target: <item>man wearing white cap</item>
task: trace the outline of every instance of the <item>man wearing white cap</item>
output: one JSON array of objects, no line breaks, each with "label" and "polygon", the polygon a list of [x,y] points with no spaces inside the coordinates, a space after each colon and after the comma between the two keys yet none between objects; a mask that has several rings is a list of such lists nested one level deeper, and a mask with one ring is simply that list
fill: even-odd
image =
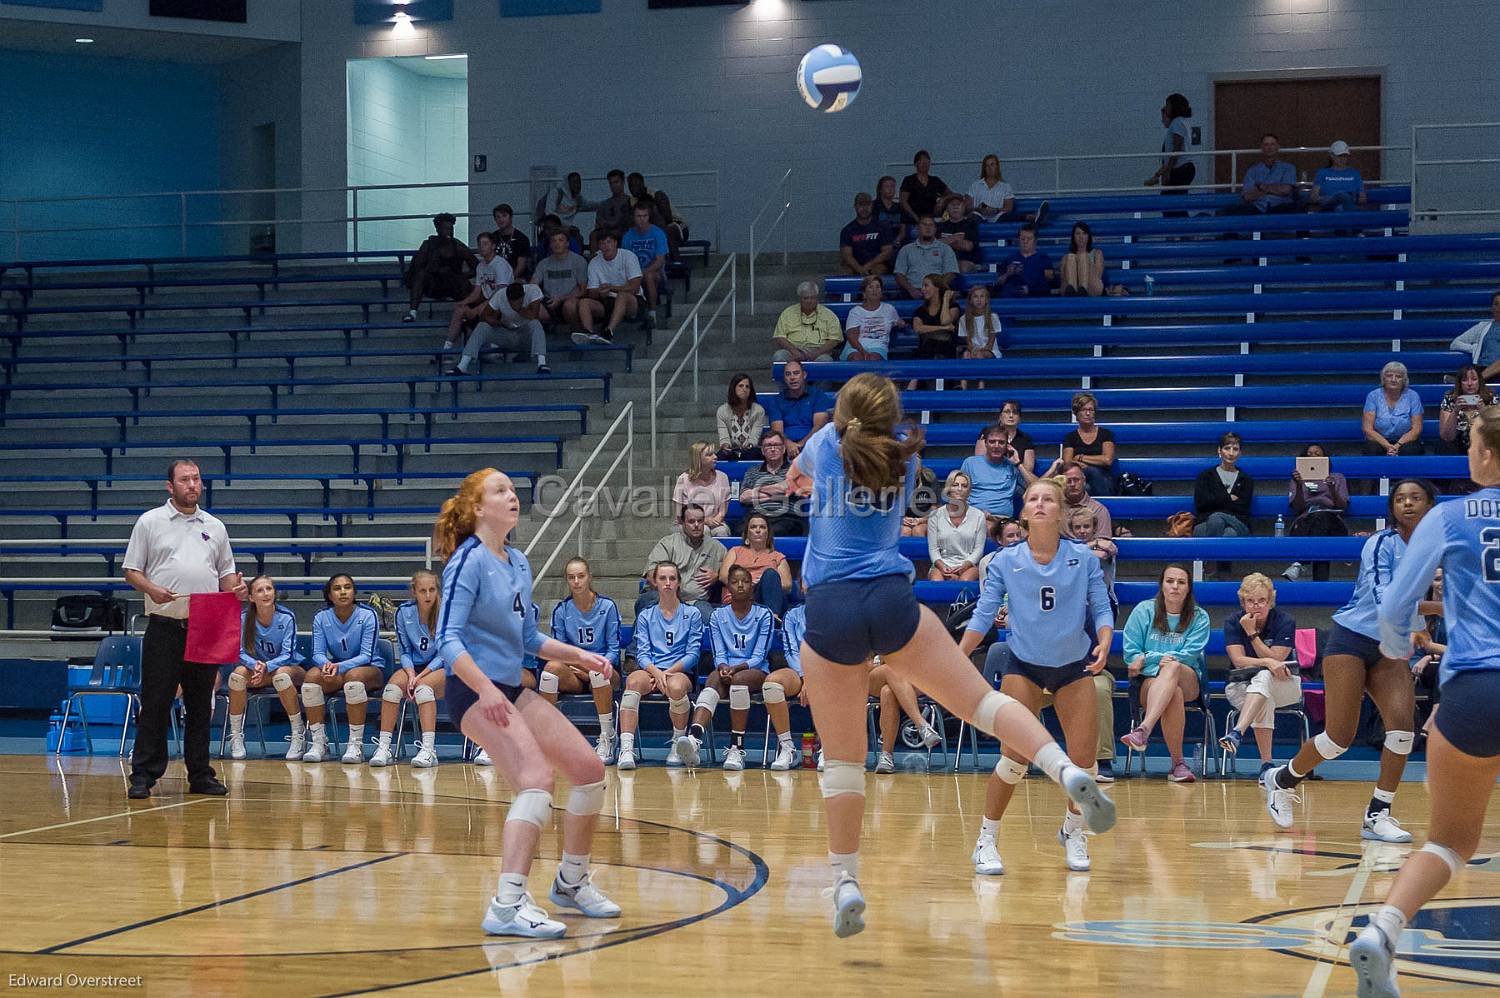
[{"label": "man wearing white cap", "polygon": [[1311,197],[1313,211],[1341,211],[1354,210],[1365,205],[1367,200],[1362,176],[1358,170],[1350,166],[1350,147],[1344,140],[1337,140],[1330,147],[1330,164],[1317,172]]}]

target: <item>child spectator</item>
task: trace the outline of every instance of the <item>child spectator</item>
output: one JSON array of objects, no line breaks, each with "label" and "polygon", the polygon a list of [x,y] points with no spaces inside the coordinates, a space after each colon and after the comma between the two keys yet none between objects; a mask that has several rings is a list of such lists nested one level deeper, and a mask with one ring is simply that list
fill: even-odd
[{"label": "child spectator", "polygon": [[1020,227],[1018,238],[1018,249],[1000,263],[1000,294],[1007,297],[1026,296],[1049,296],[1056,276],[1050,256],[1037,248],[1037,229],[1034,223],[1027,222]]}]

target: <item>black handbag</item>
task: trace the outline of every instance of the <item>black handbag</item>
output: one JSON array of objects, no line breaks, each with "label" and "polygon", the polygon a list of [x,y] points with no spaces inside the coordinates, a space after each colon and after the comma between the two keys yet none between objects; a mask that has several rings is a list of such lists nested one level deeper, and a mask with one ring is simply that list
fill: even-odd
[{"label": "black handbag", "polygon": [[125,628],[126,606],[125,601],[99,594],[72,594],[59,597],[54,602],[50,628],[54,633],[54,640],[62,640],[77,632],[103,631],[108,632],[123,632]]}]

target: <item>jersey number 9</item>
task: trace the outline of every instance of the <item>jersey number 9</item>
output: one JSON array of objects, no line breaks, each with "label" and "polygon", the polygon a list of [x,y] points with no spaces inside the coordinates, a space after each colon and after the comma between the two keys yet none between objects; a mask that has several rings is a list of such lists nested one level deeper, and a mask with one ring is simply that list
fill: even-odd
[{"label": "jersey number 9", "polygon": [[1055,588],[1050,586],[1045,586],[1040,589],[1040,608],[1042,612],[1049,612],[1055,609],[1056,605],[1055,592]]}]

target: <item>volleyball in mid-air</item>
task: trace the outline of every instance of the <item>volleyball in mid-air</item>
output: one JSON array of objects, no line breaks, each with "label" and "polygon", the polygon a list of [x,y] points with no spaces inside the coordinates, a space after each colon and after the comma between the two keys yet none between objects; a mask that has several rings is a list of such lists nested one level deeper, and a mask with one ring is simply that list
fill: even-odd
[{"label": "volleyball in mid-air", "polygon": [[808,51],[799,63],[796,76],[797,87],[804,101],[815,110],[831,113],[843,110],[857,98],[862,82],[861,66],[854,54],[838,45],[822,44]]}]

